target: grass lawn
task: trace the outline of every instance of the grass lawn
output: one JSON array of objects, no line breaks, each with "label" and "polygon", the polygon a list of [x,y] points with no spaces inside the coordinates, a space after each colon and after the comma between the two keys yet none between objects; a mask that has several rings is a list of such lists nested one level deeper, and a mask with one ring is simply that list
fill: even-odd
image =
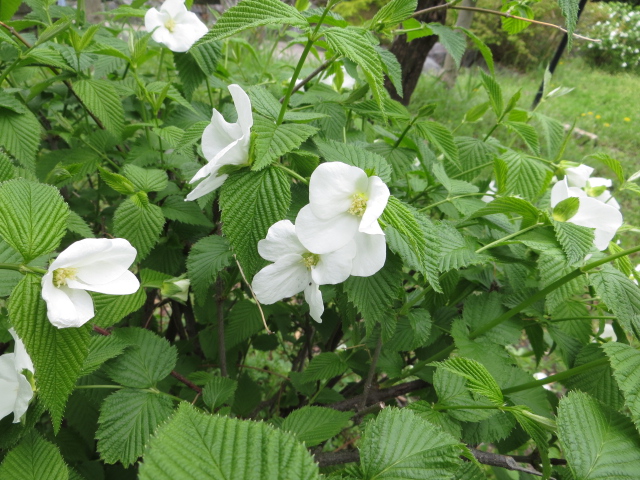
[{"label": "grass lawn", "polygon": [[[623,73],[615,75],[591,68],[578,58],[567,58],[559,65],[552,80],[552,89],[559,86],[573,88],[572,92],[545,102],[538,107],[539,111],[569,125],[576,119],[576,127],[599,136],[596,143],[585,138],[574,138],[565,151],[564,159],[579,162],[587,155],[598,152],[604,152],[621,161],[628,176],[640,169],[640,76]],[[480,137],[488,132],[496,118],[488,112],[484,119],[474,124],[460,124],[465,112],[475,105],[486,101],[487,97],[480,85],[480,79],[477,69],[464,69],[458,78],[456,86],[449,91],[437,77],[424,75],[412,99],[412,109],[427,103],[435,103],[439,105],[434,117],[454,129],[458,127],[456,134]],[[523,74],[499,68],[496,73],[506,100],[520,88],[522,94],[518,108],[529,109],[544,74],[542,70]],[[640,198],[626,191],[614,194],[622,205],[626,223],[640,227]],[[610,172],[602,171],[602,176],[613,177]],[[587,160],[593,166],[598,166],[594,160]]]}]

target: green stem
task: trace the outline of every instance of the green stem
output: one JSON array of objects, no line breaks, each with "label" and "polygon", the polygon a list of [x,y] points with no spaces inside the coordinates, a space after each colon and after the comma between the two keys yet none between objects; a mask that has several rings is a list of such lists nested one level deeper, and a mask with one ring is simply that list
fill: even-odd
[{"label": "green stem", "polygon": [[468,170],[459,173],[450,177],[452,179],[456,179],[469,173],[471,173],[477,170],[480,170],[488,166],[490,166],[494,164],[493,160],[492,162],[488,162],[472,168]]},{"label": "green stem", "polygon": [[159,82],[161,79],[162,66],[163,66],[165,51],[165,47],[162,47],[161,50],[159,62],[158,69],[156,77]]},{"label": "green stem", "polygon": [[502,390],[502,394],[508,394],[530,389],[543,385],[564,380],[599,366],[607,364],[609,360],[608,360],[607,356],[599,359],[550,376],[540,380],[533,381],[507,388]]},{"label": "green stem", "polygon": [[543,224],[541,223],[537,223],[533,225],[525,228],[506,236],[501,238],[482,247],[474,253],[480,253],[491,248],[498,245],[503,242],[507,241],[535,228]]},{"label": "green stem", "polygon": [[283,165],[278,163],[275,163],[274,165],[286,172],[291,176],[296,179],[300,181],[306,185],[309,185],[309,181],[294,171]]},{"label": "green stem", "polygon": [[78,385],[80,386],[75,386],[75,389],[79,390],[86,389],[120,389],[124,388],[123,386],[119,385]]},{"label": "green stem", "polygon": [[207,90],[209,100],[212,108],[213,108],[214,104],[213,96],[208,76],[205,76],[205,83]]},{"label": "green stem", "polygon": [[22,59],[22,57],[18,55],[18,58],[14,61],[7,67],[5,69],[0,77],[0,86],[3,82],[11,72],[18,64]]},{"label": "green stem", "polygon": [[427,206],[422,208],[417,211],[419,212],[423,212],[432,208],[439,205],[450,202],[454,200],[462,198],[487,195],[491,196],[491,193],[483,192],[478,192],[474,193],[470,193],[453,197],[448,197],[445,199]]},{"label": "green stem", "polygon": [[400,135],[394,145],[393,148],[398,148],[404,138],[413,126],[413,121],[411,121],[406,127]]},{"label": "green stem", "polygon": [[22,272],[22,265],[20,264],[0,263],[0,269],[17,271]]},{"label": "green stem", "polygon": [[496,123],[487,134],[483,140],[483,142],[486,142],[491,135],[497,128],[500,124],[501,123]]},{"label": "green stem", "polygon": [[444,410],[460,410],[464,409],[465,410],[470,409],[468,410],[481,409],[497,409],[500,407],[493,405],[453,405],[449,406],[445,405],[439,405],[437,404],[433,406],[433,410],[439,411]]},{"label": "green stem", "polygon": [[297,64],[283,100],[276,124],[280,125],[284,118],[288,105],[290,99],[296,84],[298,78],[307,56],[316,39],[316,36],[333,3],[329,2],[315,28],[313,32],[309,37],[301,56]]},{"label": "green stem", "polygon": [[567,317],[552,319],[547,320],[552,323],[575,320],[613,320],[618,317],[612,316],[578,316],[574,317]]},{"label": "green stem", "polygon": [[17,271],[24,274],[29,273],[33,273],[43,275],[47,273],[47,270],[41,268],[29,266],[21,264],[5,263],[0,263],[0,269]]}]

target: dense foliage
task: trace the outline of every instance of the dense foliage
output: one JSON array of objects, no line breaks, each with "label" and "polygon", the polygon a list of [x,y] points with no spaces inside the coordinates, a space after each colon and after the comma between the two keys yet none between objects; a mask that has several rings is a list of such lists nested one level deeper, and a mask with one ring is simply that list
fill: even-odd
[{"label": "dense foliage", "polygon": [[[492,53],[473,32],[414,21],[416,0],[391,0],[362,26],[354,27],[332,10],[337,1],[317,9],[300,0],[294,7],[277,0],[244,0],[226,11],[206,33],[180,0],[168,0],[158,9],[144,9],[142,0],[107,12],[105,25],[87,25],[82,11],[43,0],[28,0],[33,11],[23,19],[10,21],[20,1],[1,2],[0,20],[0,382],[0,479],[43,479],[223,479],[482,479],[491,474],[485,465],[561,479],[632,479],[640,469],[640,375],[640,292],[629,256],[640,247],[623,250],[616,241],[627,229],[614,195],[621,190],[638,193],[637,177],[610,156],[595,152],[579,164],[563,160],[570,134],[557,119],[520,107],[520,92],[507,99],[494,75]],[[387,96],[384,75],[401,91],[401,66],[379,43],[405,32],[411,38],[435,34],[459,63],[469,36],[490,66],[477,81],[487,100],[467,111],[463,124],[491,117],[493,126],[479,138],[459,136],[440,123],[433,103],[412,111]],[[529,358],[534,366],[553,355],[559,363],[556,374],[537,380],[523,367]],[[570,32],[575,26],[577,1],[558,2]],[[503,27],[516,34],[526,21],[503,17]],[[504,6],[529,15],[526,4]],[[546,91],[549,102],[563,91]],[[142,17],[152,32],[138,29]],[[559,396],[543,387],[555,383]]]}]

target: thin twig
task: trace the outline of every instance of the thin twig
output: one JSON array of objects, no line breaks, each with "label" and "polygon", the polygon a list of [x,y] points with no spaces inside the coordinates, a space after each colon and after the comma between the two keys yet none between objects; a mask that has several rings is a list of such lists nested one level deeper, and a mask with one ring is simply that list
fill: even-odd
[{"label": "thin twig", "polygon": [[417,11],[412,14],[412,17],[416,17],[421,16],[432,11],[436,11],[444,9],[448,9],[450,8],[461,1],[462,0],[453,0],[449,2],[441,5],[438,5]]},{"label": "thin twig", "polygon": [[224,300],[223,296],[224,292],[224,282],[219,278],[216,283],[216,309],[218,326],[217,324],[218,342],[218,354],[220,366],[220,373],[222,377],[228,377],[225,340],[224,315]]},{"label": "thin twig", "polygon": [[[446,9],[464,10],[501,16],[506,18],[510,18],[530,23],[541,25],[559,30],[565,33],[569,33],[566,29],[558,25],[518,16],[513,15],[505,12],[501,12],[493,10],[475,7],[459,6],[454,4],[458,2],[449,2],[447,3],[415,12],[412,16],[415,17],[427,12]],[[601,39],[595,39],[574,33],[572,33],[573,37],[592,42],[600,43]]]},{"label": "thin twig", "polygon": [[257,305],[262,318],[263,324],[268,334],[272,334],[272,332],[267,325],[266,319],[260,303],[255,295],[255,294],[243,271],[243,270],[235,255],[234,254],[234,258],[243,279],[245,283],[249,289],[252,296]]},{"label": "thin twig", "polygon": [[366,407],[368,398],[376,371],[377,362],[379,358],[381,350],[382,344],[382,335],[380,335],[372,358],[370,367],[366,381],[364,387],[361,403],[359,406],[360,411]]},{"label": "thin twig", "polygon": [[[429,386],[430,384],[422,380],[416,380],[395,385],[389,388],[378,390],[372,389],[368,395],[368,400],[371,404],[392,399],[406,394],[415,391],[423,389]],[[362,394],[333,404],[327,405],[330,408],[341,411],[353,410],[362,404],[362,399],[365,394]]]},{"label": "thin twig", "polygon": [[[330,66],[338,57],[332,57],[324,62],[313,71],[309,75],[299,82],[298,81],[292,91],[292,94],[295,93],[320,73]],[[278,101],[281,103],[284,101],[284,96]]]}]

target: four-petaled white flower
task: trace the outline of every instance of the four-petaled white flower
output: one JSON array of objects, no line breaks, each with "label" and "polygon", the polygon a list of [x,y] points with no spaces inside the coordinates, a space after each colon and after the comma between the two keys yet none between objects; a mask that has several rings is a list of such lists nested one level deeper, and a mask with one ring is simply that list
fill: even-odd
[{"label": "four-petaled white flower", "polygon": [[322,254],[337,250],[355,239],[357,246],[357,256],[354,262],[354,275],[363,276],[371,275],[381,268],[384,264],[386,254],[384,234],[377,220],[386,207],[390,194],[388,188],[378,176],[369,177],[362,169],[339,162],[328,162],[317,167],[310,179],[310,203],[301,209],[296,220],[296,230],[301,243],[310,251]]},{"label": "four-petaled white flower", "polygon": [[274,262],[261,270],[254,276],[252,287],[257,298],[261,303],[270,304],[304,291],[305,298],[310,308],[310,315],[315,321],[320,322],[324,307],[319,285],[340,283],[348,278],[352,269],[352,261],[356,253],[356,246],[353,240],[344,246],[329,253],[321,254],[312,253],[299,242],[298,228],[286,219],[276,223],[269,228],[266,238],[258,242],[258,251],[264,259]]},{"label": "four-petaled white flower", "polygon": [[224,165],[241,165],[248,164],[251,129],[253,122],[250,99],[240,86],[233,84],[228,87],[234,102],[237,113],[237,123],[227,123],[218,110],[214,109],[211,122],[204,130],[202,138],[202,149],[205,157],[209,162],[199,170],[189,183],[194,183],[199,180],[204,179],[197,187],[187,195],[186,200],[191,201],[210,193],[223,184],[229,175],[225,174],[219,175],[219,169]]},{"label": "four-petaled white flower", "polygon": [[602,251],[606,249],[619,228],[622,226],[623,220],[620,211],[615,207],[588,196],[582,189],[574,187],[569,187],[568,179],[564,178],[553,186],[551,193],[551,207],[554,208],[557,204],[566,199],[571,197],[575,197],[579,199],[579,206],[576,213],[565,221],[581,226],[595,229],[594,243],[597,249]]},{"label": "four-petaled white flower", "polygon": [[137,253],[135,248],[125,239],[97,239],[89,238],[74,243],[62,252],[58,256],[50,265],[48,271],[42,278],[42,296],[47,305],[47,315],[50,322],[57,328],[80,327],[94,316],[93,300],[87,291],[116,295],[134,294],[140,287],[138,279],[128,269],[134,261]]},{"label": "four-petaled white flower", "polygon": [[612,196],[608,189],[612,187],[612,180],[600,177],[590,177],[594,170],[593,168],[583,164],[576,167],[570,167],[565,169],[565,173],[569,187],[572,188],[582,189],[587,195],[616,208],[620,209],[618,202]]},{"label": "four-petaled white flower", "polygon": [[185,4],[185,0],[166,0],[161,6],[159,11],[155,8],[150,8],[145,15],[145,27],[148,32],[153,31],[152,37],[156,42],[161,43],[174,52],[185,52],[189,50],[194,43],[207,33],[208,29],[204,23],[194,13],[187,10]]},{"label": "four-petaled white flower", "polygon": [[30,401],[33,396],[33,390],[31,384],[22,371],[29,370],[33,375],[34,369],[33,364],[21,340],[17,335],[13,328],[8,330],[15,340],[14,352],[0,356],[0,420],[12,413],[14,414],[13,423],[18,423],[27,410]]}]

